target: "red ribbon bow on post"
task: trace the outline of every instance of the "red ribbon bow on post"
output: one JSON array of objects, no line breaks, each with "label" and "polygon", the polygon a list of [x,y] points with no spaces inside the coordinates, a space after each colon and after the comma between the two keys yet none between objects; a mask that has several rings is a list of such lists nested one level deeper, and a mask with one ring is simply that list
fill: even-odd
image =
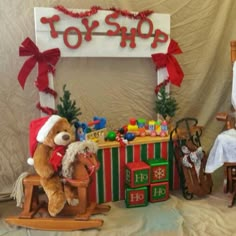
[{"label": "red ribbon bow on post", "polygon": [[177,42],[173,40],[171,40],[169,46],[168,45],[168,50],[166,54],[162,53],[151,54],[152,57],[153,62],[155,63],[157,68],[167,67],[167,70],[169,75],[169,79],[171,83],[177,86],[180,86],[184,76],[184,74],[181,68],[176,59],[172,54],[178,54],[182,53],[181,49],[179,47]]},{"label": "red ribbon bow on post", "polygon": [[22,56],[31,56],[30,58],[26,60],[21,69],[18,75],[18,80],[20,84],[23,89],[27,78],[30,73],[37,63],[38,63],[38,77],[36,83],[37,86],[40,92],[48,88],[48,72],[53,72],[54,68],[60,57],[60,50],[57,48],[50,49],[43,52],[40,52],[38,48],[30,38],[26,38],[22,43],[22,46],[20,46],[19,51],[19,55]]}]

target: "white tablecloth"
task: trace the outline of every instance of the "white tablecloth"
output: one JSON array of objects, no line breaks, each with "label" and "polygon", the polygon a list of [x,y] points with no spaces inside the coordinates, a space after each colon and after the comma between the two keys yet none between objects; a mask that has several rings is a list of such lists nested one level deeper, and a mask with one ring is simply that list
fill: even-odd
[{"label": "white tablecloth", "polygon": [[206,173],[211,173],[213,172],[224,164],[224,162],[236,162],[236,129],[232,129],[225,131],[218,135],[209,154],[205,170]]}]

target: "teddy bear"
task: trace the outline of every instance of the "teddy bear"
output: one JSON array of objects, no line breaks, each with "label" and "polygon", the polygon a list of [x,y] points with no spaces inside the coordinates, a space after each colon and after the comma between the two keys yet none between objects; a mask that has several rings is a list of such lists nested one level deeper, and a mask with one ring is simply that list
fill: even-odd
[{"label": "teddy bear", "polygon": [[[72,197],[70,191],[66,192],[60,175],[61,171],[61,166],[63,157],[66,151],[67,146],[75,139],[73,130],[70,123],[67,120],[67,119],[57,115],[52,115],[33,120],[30,124],[30,146],[31,158],[28,158],[27,162],[31,165],[33,165],[36,172],[40,177],[40,182],[47,196],[48,200],[48,211],[51,216],[56,216],[63,208],[67,200],[68,200],[70,204],[70,200]],[[67,192],[70,196],[65,195]]]}]

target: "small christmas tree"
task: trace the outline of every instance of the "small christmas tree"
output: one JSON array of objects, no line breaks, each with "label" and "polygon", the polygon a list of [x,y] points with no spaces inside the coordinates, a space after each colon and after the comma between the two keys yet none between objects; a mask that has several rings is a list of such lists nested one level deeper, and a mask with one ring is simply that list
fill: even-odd
[{"label": "small christmas tree", "polygon": [[64,85],[63,88],[63,97],[60,97],[59,99],[61,103],[57,105],[58,115],[59,115],[65,118],[69,121],[69,123],[73,124],[74,122],[79,120],[78,117],[78,116],[82,114],[80,111],[80,108],[78,108],[77,109],[75,100],[72,101],[70,98],[71,94],[69,90],[66,90],[66,85]]},{"label": "small christmas tree", "polygon": [[161,115],[162,115],[163,119],[165,119],[168,117],[166,116],[172,117],[174,116],[176,111],[178,108],[178,106],[175,98],[170,97],[170,96],[165,90],[165,86],[162,86],[159,91],[157,95],[156,104],[156,112]]}]

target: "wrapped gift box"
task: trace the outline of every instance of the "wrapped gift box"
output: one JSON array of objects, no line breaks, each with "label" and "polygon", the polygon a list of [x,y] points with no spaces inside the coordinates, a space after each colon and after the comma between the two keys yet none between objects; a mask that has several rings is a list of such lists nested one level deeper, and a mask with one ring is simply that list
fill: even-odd
[{"label": "wrapped gift box", "polygon": [[92,182],[90,188],[90,196],[91,200],[96,201],[100,203],[112,201],[125,200],[125,167],[126,163],[132,162],[145,161],[151,159],[159,159],[160,157],[168,161],[169,166],[168,170],[169,182],[169,186],[170,190],[179,189],[179,177],[177,171],[173,154],[173,148],[171,142],[169,141],[169,137],[153,137],[148,136],[144,137],[137,137],[126,146],[121,148],[117,141],[109,142],[99,143],[98,158],[100,162],[100,169],[92,177]]}]

